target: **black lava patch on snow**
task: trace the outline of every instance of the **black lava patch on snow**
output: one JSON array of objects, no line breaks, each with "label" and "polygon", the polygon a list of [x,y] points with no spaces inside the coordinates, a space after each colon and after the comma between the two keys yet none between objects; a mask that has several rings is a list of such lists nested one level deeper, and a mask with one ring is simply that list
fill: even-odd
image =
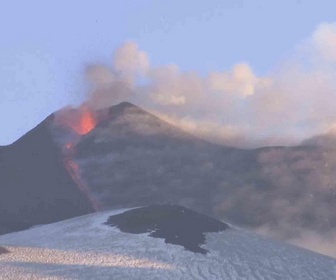
[{"label": "black lava patch on snow", "polygon": [[5,248],[0,246],[0,256],[2,254],[9,253],[9,251]]},{"label": "black lava patch on snow", "polygon": [[140,208],[127,211],[118,215],[110,216],[105,224],[110,226],[114,226],[118,228],[123,232],[136,234],[145,233],[150,233],[149,236],[157,238],[162,238],[166,240],[164,242],[183,246],[187,250],[197,253],[206,254],[208,251],[199,246],[205,243],[205,233],[210,232],[217,232],[224,231],[230,227],[226,224],[206,216],[187,209],[181,206],[173,205],[155,205],[146,207]]}]

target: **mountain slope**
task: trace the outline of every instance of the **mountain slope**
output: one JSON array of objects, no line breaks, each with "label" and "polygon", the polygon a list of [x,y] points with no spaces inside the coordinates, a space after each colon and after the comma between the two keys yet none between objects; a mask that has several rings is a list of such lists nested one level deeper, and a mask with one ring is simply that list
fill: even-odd
[{"label": "mountain slope", "polygon": [[330,152],[317,146],[273,147],[247,150],[217,145],[198,139],[134,105],[127,103],[122,103],[100,112],[105,118],[89,133],[81,137],[76,145],[73,159],[79,167],[83,178],[87,183],[93,194],[105,209],[146,205],[154,202],[179,204],[215,217],[228,220],[235,224],[255,228],[266,225],[278,232],[280,236],[287,238],[297,238],[303,229],[312,230],[322,234],[336,228],[336,194],[336,162],[328,158]]},{"label": "mountain slope", "polygon": [[4,147],[0,150],[0,234],[6,232],[23,229],[33,225],[53,222],[92,212],[92,208],[85,197],[79,190],[66,169],[63,162],[59,148],[55,145],[49,129],[49,125],[53,118],[52,115],[36,127],[11,145]]},{"label": "mountain slope", "polygon": [[[193,220],[205,224],[202,230],[205,235],[205,242],[200,246],[209,252],[205,254],[195,253],[178,244],[166,243],[163,238],[151,237],[149,233],[126,233],[105,223],[110,219],[117,216],[125,223],[129,220],[129,211],[124,210],[92,214],[16,233],[0,236],[0,242],[10,253],[0,255],[0,270],[5,279],[112,279],[224,279],[231,280],[242,279],[261,280],[265,279],[290,280],[334,280],[336,276],[336,260],[289,245],[267,239],[242,230],[228,227],[218,221],[211,221],[225,226],[224,230],[215,233],[207,232],[207,218],[187,209],[169,205],[155,206],[155,211],[150,207],[133,209],[133,214],[140,210],[143,220],[137,221],[136,226],[144,226],[156,216],[158,207],[163,207],[162,212],[167,213],[159,218],[161,222],[170,223],[170,230],[181,233],[182,227],[178,222],[182,215],[186,216],[186,227],[190,226],[189,222]],[[157,230],[164,229],[159,226]]]},{"label": "mountain slope", "polygon": [[[131,207],[156,203],[169,203],[178,204],[217,218],[229,221],[237,225],[253,228],[265,228],[285,240],[297,240],[308,231],[323,238],[334,235],[336,228],[336,155],[335,150],[317,145],[290,147],[272,147],[248,150],[238,149],[214,144],[198,139],[134,105],[124,102],[107,109],[93,112],[88,107],[80,114],[80,108],[67,110],[73,118],[70,126],[66,126],[67,120],[63,118],[61,122],[55,122],[57,116],[68,116],[57,112],[14,144],[0,149],[0,233],[23,229],[33,224],[47,223],[91,212],[95,208],[105,209]],[[86,113],[97,118],[94,122],[89,122],[90,126],[80,120]],[[76,134],[72,127],[77,123],[83,124],[85,133]]]},{"label": "mountain slope", "polygon": [[225,177],[231,177],[233,181],[238,183],[241,177],[236,175],[244,173],[246,167],[250,168],[255,162],[253,152],[212,144],[194,137],[129,103],[122,103],[110,108],[107,119],[99,124],[88,134],[82,137],[76,146],[76,154],[74,159],[80,168],[83,177],[87,182],[93,192],[106,208],[113,207],[131,207],[150,203],[154,201],[162,203],[178,203],[206,213],[212,212],[212,194],[217,192],[218,183]]}]

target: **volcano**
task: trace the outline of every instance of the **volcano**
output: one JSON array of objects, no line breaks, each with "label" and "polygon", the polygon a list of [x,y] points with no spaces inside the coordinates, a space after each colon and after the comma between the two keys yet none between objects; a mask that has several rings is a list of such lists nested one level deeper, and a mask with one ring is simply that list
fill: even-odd
[{"label": "volcano", "polygon": [[[21,230],[34,225],[49,223],[101,210],[127,208],[155,204],[173,204],[180,205],[218,219],[225,220],[240,226],[257,228],[266,224],[271,228],[282,230],[289,238],[295,238],[302,228],[320,233],[336,228],[336,196],[334,175],[336,171],[336,164],[327,158],[330,151],[315,145],[309,145],[293,147],[270,147],[246,150],[214,144],[195,137],[135,105],[127,102],[122,103],[102,110],[93,110],[84,105],[76,109],[66,108],[54,113],[35,128],[11,145],[0,148],[0,233]],[[283,215],[289,207],[292,215]],[[285,229],[280,228],[283,224],[288,225]]]},{"label": "volcano", "polygon": [[[75,147],[76,151],[74,160],[82,171],[83,177],[90,187],[92,191],[102,204],[103,209],[114,207],[131,207],[150,204],[154,202],[161,203],[176,203],[206,213],[212,212],[211,202],[213,193],[216,192],[216,184],[211,184],[224,176],[225,172],[241,173],[250,162],[255,162],[253,152],[212,144],[197,138],[165,122],[155,116],[132,104],[124,102],[100,113],[106,117],[91,132],[80,138]],[[221,174],[217,173],[222,168]]]},{"label": "volcano", "polygon": [[[278,200],[288,200],[288,206],[299,202],[307,204],[307,196],[309,196],[309,206],[298,209],[290,218],[289,224],[293,224],[288,234],[296,234],[295,227],[298,223],[305,228],[318,231],[336,226],[336,218],[332,213],[336,211],[334,191],[336,187],[325,186],[326,192],[320,192],[321,185],[326,184],[318,173],[333,177],[333,168],[325,169],[325,150],[315,146],[279,147],[268,147],[248,150],[213,144],[193,136],[130,103],[124,102],[99,113],[104,116],[104,120],[100,122],[87,134],[82,136],[75,146],[76,152],[73,158],[80,170],[83,178],[90,188],[91,192],[100,202],[102,209],[133,207],[158,203],[178,204],[217,218],[230,221],[240,226],[257,227],[267,224],[278,228],[280,213],[287,210],[275,206]],[[327,216],[321,218],[312,205],[324,206]]]}]

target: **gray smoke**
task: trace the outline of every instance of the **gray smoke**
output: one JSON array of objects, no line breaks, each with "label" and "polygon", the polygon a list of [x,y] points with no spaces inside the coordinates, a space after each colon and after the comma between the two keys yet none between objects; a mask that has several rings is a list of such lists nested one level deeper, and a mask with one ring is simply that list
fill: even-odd
[{"label": "gray smoke", "polygon": [[[216,186],[222,194],[213,200],[213,213],[227,219],[233,218],[244,225],[271,236],[336,257],[336,220],[334,216],[336,205],[336,162],[335,139],[336,111],[334,107],[336,100],[336,23],[323,23],[318,26],[311,36],[295,48],[289,58],[268,74],[260,78],[249,64],[244,62],[238,63],[228,70],[211,72],[204,76],[192,71],[183,72],[174,64],[157,67],[151,67],[147,54],[139,49],[135,42],[127,42],[115,51],[111,65],[91,65],[87,67],[86,72],[90,88],[90,96],[87,104],[96,109],[107,107],[126,100],[133,102],[146,109],[168,122],[192,134],[215,143],[246,148],[280,145],[300,145],[296,148],[281,148],[255,150],[258,168],[244,174],[244,180],[224,180]],[[204,168],[210,168],[215,164],[210,160]],[[223,199],[228,193],[231,199]]]},{"label": "gray smoke", "polygon": [[336,32],[336,24],[323,23],[319,25],[310,37],[296,47],[289,58],[267,75],[260,77],[254,73],[253,68],[246,62],[238,63],[228,70],[211,72],[204,76],[192,71],[183,72],[174,64],[152,67],[147,54],[139,49],[134,42],[127,42],[115,51],[111,65],[91,65],[87,67],[86,72],[90,86],[90,102],[92,106],[98,108],[110,106],[124,100],[132,101],[162,117],[169,122],[194,134],[217,143],[235,145],[241,147],[250,147],[297,144],[303,140],[316,134],[325,133],[335,126],[336,113],[334,109],[336,84],[336,56],[335,52]]}]

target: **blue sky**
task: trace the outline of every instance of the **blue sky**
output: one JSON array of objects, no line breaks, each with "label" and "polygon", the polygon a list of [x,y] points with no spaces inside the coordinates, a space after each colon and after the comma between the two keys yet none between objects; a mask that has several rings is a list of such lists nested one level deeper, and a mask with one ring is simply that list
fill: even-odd
[{"label": "blue sky", "polygon": [[209,71],[223,71],[240,62],[247,62],[258,75],[265,75],[290,54],[298,43],[310,36],[320,22],[335,22],[336,1],[326,1],[300,0],[272,1],[268,0],[174,1],[129,1],[17,1],[0,1],[0,145],[10,144],[41,121],[52,112],[68,104],[77,104],[84,98],[86,87],[83,77],[83,70],[86,65],[92,63],[107,63],[112,60],[112,52],[126,41],[131,40],[147,53],[153,66],[175,63],[183,70],[192,70],[204,75]]}]

